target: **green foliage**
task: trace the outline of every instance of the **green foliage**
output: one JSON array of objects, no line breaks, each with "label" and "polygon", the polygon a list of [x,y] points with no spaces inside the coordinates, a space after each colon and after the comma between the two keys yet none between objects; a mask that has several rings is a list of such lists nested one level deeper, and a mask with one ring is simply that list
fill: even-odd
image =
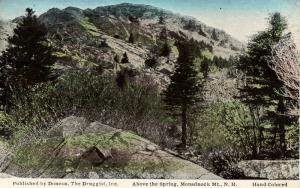
[{"label": "green foliage", "polygon": [[[270,68],[269,60],[272,55],[272,47],[285,37],[285,31],[287,27],[285,18],[280,15],[280,13],[275,13],[270,16],[269,23],[269,28],[265,31],[263,31],[254,36],[248,45],[248,50],[246,55],[240,58],[238,68],[244,73],[246,84],[240,88],[241,94],[240,98],[247,104],[270,107],[272,106],[276,106],[276,110],[270,110],[267,115],[269,120],[273,122],[273,132],[274,136],[273,140],[273,144],[278,146],[282,149],[282,154],[285,153],[286,148],[285,137],[285,127],[293,123],[293,119],[292,117],[281,115],[287,113],[287,104],[291,103],[290,99],[284,97],[275,91],[280,91],[284,85],[278,78],[274,70]],[[277,145],[277,138],[279,141],[279,145]]]},{"label": "green foliage", "polygon": [[208,50],[210,49],[204,48],[206,49],[202,50],[201,55],[202,53],[202,56],[210,60],[213,60],[214,56],[215,57],[213,53],[210,51]]},{"label": "green foliage", "polygon": [[169,111],[174,114],[180,113],[182,120],[182,146],[184,147],[186,146],[187,132],[186,133],[188,117],[187,114],[193,112],[189,110],[196,108],[203,99],[201,95],[202,88],[202,84],[200,81],[199,74],[195,66],[195,61],[198,61],[201,50],[198,45],[194,40],[191,40],[187,42],[178,42],[177,45],[179,52],[179,56],[177,62],[177,66],[175,72],[171,77],[171,82],[167,89],[163,93],[165,102]]},{"label": "green foliage", "polygon": [[14,126],[12,121],[13,121],[11,117],[6,111],[2,110],[0,110],[0,141],[3,137],[3,139],[9,139],[11,136],[14,130]]},{"label": "green foliage", "polygon": [[116,127],[132,130],[148,138],[155,138],[157,142],[161,142],[165,139],[163,135],[165,131],[164,125],[161,123],[165,120],[162,108],[161,98],[155,85],[151,85],[149,81],[141,84],[131,80],[124,89],[120,90],[116,84],[113,77],[102,76],[98,74],[88,73],[75,71],[67,73],[59,78],[55,81],[37,85],[29,90],[24,90],[20,89],[14,91],[12,99],[12,107],[0,121],[5,123],[5,126],[13,128],[14,133],[12,142],[16,141],[29,132],[34,128],[40,129],[39,125],[44,126],[43,122],[51,121],[55,121],[57,117],[66,116],[71,113],[80,116],[88,117],[88,119],[101,121],[105,123],[112,124]]},{"label": "green foliage", "polygon": [[[67,168],[77,168],[76,163],[68,163],[69,161],[73,161],[75,160],[74,156],[70,155],[63,156],[54,156],[52,152],[57,146],[61,144],[62,140],[63,139],[55,137],[56,138],[42,138],[35,140],[31,143],[26,145],[23,147],[18,149],[12,159],[14,163],[29,170],[30,169],[38,169],[42,167],[45,163],[49,163],[51,169],[56,168],[60,169],[67,167],[65,166],[68,162]],[[115,150],[126,150],[127,152],[132,153],[139,149],[140,143],[138,141],[139,137],[127,131],[121,132],[116,131],[105,133],[90,133],[66,138],[64,147],[63,148],[64,151],[71,150],[80,150],[86,148],[90,148],[94,146],[100,148],[105,149],[107,148]],[[116,133],[120,133],[115,139],[111,139]],[[58,165],[62,163],[64,165]]]},{"label": "green foliage", "polygon": [[79,24],[91,34],[94,36],[100,36],[99,34],[99,30],[93,23],[88,21],[89,20],[83,19],[81,20],[80,20]]},{"label": "green foliage", "polygon": [[[275,93],[275,89],[279,89],[282,87],[282,83],[277,77],[275,72],[269,67],[268,63],[268,59],[271,55],[271,47],[277,43],[284,37],[284,30],[286,27],[286,22],[282,16],[278,13],[274,13],[271,17],[269,29],[266,31],[261,32],[254,36],[252,40],[248,43],[248,51],[246,56],[241,58],[238,68],[248,77],[246,87],[240,89],[242,93],[241,97],[245,102],[253,104],[264,105],[269,106],[277,103],[276,100],[278,100],[279,95]],[[279,24],[271,23],[275,20],[279,20]]]},{"label": "green foliage", "polygon": [[14,35],[8,38],[9,47],[5,50],[0,58],[0,101],[5,104],[5,103],[9,103],[11,92],[11,88],[16,85],[21,84],[23,88],[34,85],[41,82],[45,82],[49,80],[51,76],[51,67],[54,63],[55,59],[53,55],[53,50],[46,39],[47,31],[46,27],[41,23],[40,23],[35,15],[33,10],[28,8],[26,11],[26,16],[22,17],[20,21],[14,30]]},{"label": "green foliage", "polygon": [[209,157],[208,155],[209,164],[208,165],[212,172],[226,179],[245,179],[246,177],[242,170],[238,168],[237,163],[243,159],[243,154],[239,153],[238,151],[230,150],[224,150],[226,151],[216,152],[212,153]]},{"label": "green foliage", "polygon": [[190,123],[193,129],[192,142],[192,146],[198,151],[202,154],[205,154],[218,151],[221,151],[225,149],[230,148],[234,145],[231,139],[228,139],[228,133],[226,128],[222,124],[221,120],[222,118],[221,113],[223,109],[223,104],[216,104],[214,105],[210,105],[204,108],[198,112],[192,115]]},{"label": "green foliage", "polygon": [[247,106],[241,103],[237,102],[232,102],[234,103],[229,103],[225,105],[221,114],[221,121],[227,130],[227,134],[228,138],[232,140],[232,142],[236,144],[236,146],[242,150],[245,155],[251,156],[254,158],[258,156],[260,152],[264,150],[266,146],[265,140],[265,136],[264,132],[266,128],[264,128],[268,125],[263,119],[263,115],[265,112],[264,108],[252,106]]},{"label": "green foliage", "polygon": [[200,79],[198,75],[197,69],[195,68],[194,63],[197,59],[200,54],[200,50],[195,42],[192,40],[188,42],[177,43],[177,46],[179,50],[179,57],[178,57],[176,70],[171,79],[171,83],[167,89],[164,93],[165,97],[165,102],[172,107],[172,111],[177,108],[180,108],[185,105],[185,106],[189,105],[193,106],[194,105],[201,100],[200,93],[201,89],[201,85]]},{"label": "green foliage", "polygon": [[208,77],[209,72],[209,68],[211,61],[208,60],[210,59],[204,58],[201,63],[200,67],[200,71],[202,72],[204,80],[205,79],[209,78]]}]

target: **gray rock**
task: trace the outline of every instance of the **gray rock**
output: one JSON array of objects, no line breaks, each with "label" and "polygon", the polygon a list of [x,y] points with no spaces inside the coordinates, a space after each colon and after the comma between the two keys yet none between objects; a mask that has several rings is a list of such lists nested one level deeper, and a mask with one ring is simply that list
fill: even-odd
[{"label": "gray rock", "polygon": [[115,131],[116,129],[107,125],[103,124],[99,122],[91,122],[93,123],[89,124],[89,126],[84,129],[83,133],[98,133],[102,132],[105,133]]},{"label": "gray rock", "polygon": [[88,178],[91,179],[99,179],[99,175],[94,171],[92,171],[88,173]]},{"label": "gray rock", "polygon": [[88,178],[87,174],[83,172],[72,172],[74,173],[69,173],[64,176],[63,179],[75,179],[84,178]]},{"label": "gray rock", "polygon": [[238,167],[243,171],[246,176],[254,178],[272,179],[299,179],[299,160],[249,160],[245,161],[242,161],[238,163]]},{"label": "gray rock", "polygon": [[[112,128],[99,122],[95,122],[88,125],[87,121],[83,118],[71,116],[62,120],[50,133],[51,137],[41,140],[35,140],[38,144],[32,152],[28,151],[31,147],[25,148],[27,155],[33,158],[42,159],[43,162],[38,163],[30,160],[24,162],[20,159],[14,160],[21,162],[17,164],[11,163],[5,172],[20,177],[67,178],[88,178],[92,179],[105,178],[151,178],[188,179],[222,179],[196,164],[161,150],[157,145],[144,138],[138,136],[131,132]],[[68,139],[61,138],[68,135]],[[45,151],[50,153],[45,155]],[[24,148],[20,148],[21,152]],[[59,139],[56,137],[60,135]]]},{"label": "gray rock", "polygon": [[15,28],[15,24],[13,23],[4,21],[0,19],[0,55],[2,54],[2,50],[3,52],[6,48],[8,43],[7,41],[7,38],[13,34],[13,29]]},{"label": "gray rock", "polygon": [[154,151],[158,149],[157,148],[156,146],[151,144],[147,144],[146,149],[146,150],[150,151]]},{"label": "gray rock", "polygon": [[175,67],[174,63],[169,63],[172,62],[167,59],[169,58],[164,57],[160,57],[158,60],[159,64],[155,69],[159,72],[161,73],[169,76],[170,75],[173,73],[174,73],[175,69]]},{"label": "gray rock", "polygon": [[88,122],[85,118],[81,117],[70,116],[62,120],[48,131],[47,133],[48,137],[66,137],[71,136],[78,135],[82,134],[86,127],[88,127]]}]

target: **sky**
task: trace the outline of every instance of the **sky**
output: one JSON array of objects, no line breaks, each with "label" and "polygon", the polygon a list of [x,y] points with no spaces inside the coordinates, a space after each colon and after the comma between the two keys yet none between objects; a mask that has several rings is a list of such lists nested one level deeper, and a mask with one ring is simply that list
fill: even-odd
[{"label": "sky", "polygon": [[12,19],[18,16],[23,15],[26,8],[30,7],[34,9],[38,15],[53,7],[61,9],[70,6],[72,6],[84,9],[127,2],[127,3],[144,4],[151,5],[172,11],[180,14],[194,17],[208,25],[221,29],[222,29],[236,38],[241,41],[247,42],[253,34],[265,29],[267,25],[267,17],[273,12],[277,11],[287,18],[289,29],[292,33],[298,48],[300,45],[300,0],[0,0],[0,18],[6,20]]}]

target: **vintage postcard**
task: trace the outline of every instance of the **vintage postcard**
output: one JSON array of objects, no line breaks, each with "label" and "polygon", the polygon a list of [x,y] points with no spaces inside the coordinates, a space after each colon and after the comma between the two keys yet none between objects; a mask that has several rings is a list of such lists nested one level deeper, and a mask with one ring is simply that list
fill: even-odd
[{"label": "vintage postcard", "polygon": [[0,0],[0,178],[1,188],[76,187],[187,187],[241,188],[254,187],[263,188],[300,187],[299,180],[300,51],[300,0],[78,0]]}]

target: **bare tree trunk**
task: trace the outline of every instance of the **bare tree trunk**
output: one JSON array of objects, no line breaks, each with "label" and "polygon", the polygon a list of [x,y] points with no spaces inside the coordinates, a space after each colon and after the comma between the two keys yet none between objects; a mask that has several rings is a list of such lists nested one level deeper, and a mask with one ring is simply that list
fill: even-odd
[{"label": "bare tree trunk", "polygon": [[192,125],[190,121],[188,122],[189,128],[189,132],[190,130],[189,137],[189,145],[192,146],[193,142],[194,127],[194,125]]},{"label": "bare tree trunk", "polygon": [[[286,146],[285,133],[285,123],[284,119],[280,117],[280,118],[277,123],[278,123],[278,133],[279,137],[280,147],[282,154],[284,154],[286,150]],[[279,114],[283,114],[285,110],[284,107],[284,102],[282,97],[279,101],[278,108],[277,110]]]},{"label": "bare tree trunk", "polygon": [[182,106],[182,138],[181,136],[182,146],[184,148],[186,148],[187,132],[187,108],[184,104],[184,106]]},{"label": "bare tree trunk", "polygon": [[264,139],[263,128],[261,127],[258,128],[259,134],[259,152],[258,150],[259,154],[263,149],[264,143],[265,137]]}]

